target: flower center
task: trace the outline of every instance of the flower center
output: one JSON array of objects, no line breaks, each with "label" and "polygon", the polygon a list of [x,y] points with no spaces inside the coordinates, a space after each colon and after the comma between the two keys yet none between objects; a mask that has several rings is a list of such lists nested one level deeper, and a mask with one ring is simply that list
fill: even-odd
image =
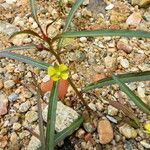
[{"label": "flower center", "polygon": [[59,76],[61,75],[61,72],[57,71],[59,72],[55,73]]}]

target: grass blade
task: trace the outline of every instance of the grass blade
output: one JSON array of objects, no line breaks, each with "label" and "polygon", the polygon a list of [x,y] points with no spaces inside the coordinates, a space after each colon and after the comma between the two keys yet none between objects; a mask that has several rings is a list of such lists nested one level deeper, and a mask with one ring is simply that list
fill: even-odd
[{"label": "grass blade", "polygon": [[63,31],[63,32],[67,31],[68,28],[72,20],[75,13],[80,6],[83,2],[85,0],[77,0],[73,6],[72,7],[66,20],[65,25]]},{"label": "grass blade", "polygon": [[60,132],[55,135],[55,144],[56,144],[61,141],[65,139],[66,137],[70,135],[78,128],[79,128],[83,121],[83,117],[79,116],[81,117],[79,117],[67,128]]},{"label": "grass blade", "polygon": [[[73,6],[72,7],[69,13],[69,14],[66,19],[65,25],[63,31],[63,32],[67,31],[68,28],[72,20],[75,13],[80,6],[83,2],[85,0],[77,0]],[[61,37],[58,43],[58,47],[60,47],[62,43],[63,39]]]},{"label": "grass blade", "polygon": [[29,34],[37,37],[41,39],[43,38],[37,33],[32,30],[22,30],[24,31],[19,31],[12,34],[10,38],[12,38],[16,36],[16,35],[23,34]]},{"label": "grass blade", "polygon": [[81,31],[69,32],[65,32],[60,35],[60,37],[65,38],[70,38],[81,37],[86,36],[90,37],[99,36],[117,36],[132,37],[146,38],[150,38],[150,32],[138,30],[122,30],[124,29],[120,30],[106,29],[101,29],[103,30],[91,30],[87,31],[89,30]]},{"label": "grass blade", "polygon": [[9,52],[3,51],[5,52],[1,51],[0,53],[0,57],[5,57],[20,61],[31,65],[40,68],[38,69],[43,69],[47,70],[47,69],[50,65],[49,64],[38,61],[35,60],[29,57],[14,53],[15,52]]},{"label": "grass blade", "polygon": [[[128,82],[143,81],[150,80],[150,71],[144,71],[146,72],[141,72],[137,73],[139,72],[132,73],[122,74],[116,76],[122,80],[122,81],[126,83],[127,82],[128,84]],[[104,86],[115,84],[115,82],[112,77],[107,77],[109,78],[105,78],[97,81],[98,82],[91,83],[87,85],[83,88],[83,91],[88,91],[96,88],[100,88]]]},{"label": "grass blade", "polygon": [[109,101],[109,104],[118,109],[119,110],[121,110],[125,115],[133,120],[134,120],[134,121],[137,125],[138,127],[140,124],[139,119],[134,115],[134,111],[130,108],[129,108],[126,106],[116,101]]},{"label": "grass blade", "polygon": [[31,45],[19,46],[13,46],[5,49],[0,52],[9,51],[19,50],[28,49],[35,49],[37,47],[33,44],[29,44]]},{"label": "grass blade", "polygon": [[126,84],[122,82],[123,81],[116,76],[114,75],[112,76],[116,83],[119,85],[123,92],[127,94],[131,101],[132,100],[135,104],[138,108],[139,108],[144,112],[148,114],[150,114],[150,107],[143,102],[138,96],[134,94]]},{"label": "grass blade", "polygon": [[58,81],[55,81],[53,84],[53,85],[50,96],[48,109],[47,122],[46,138],[46,144],[47,150],[54,150],[55,142],[54,144],[55,136],[55,125],[56,117],[57,101],[57,97],[58,85]]},{"label": "grass blade", "polygon": [[30,4],[32,15],[34,19],[36,22],[37,23],[39,23],[37,15],[36,7],[35,0],[30,0]]}]

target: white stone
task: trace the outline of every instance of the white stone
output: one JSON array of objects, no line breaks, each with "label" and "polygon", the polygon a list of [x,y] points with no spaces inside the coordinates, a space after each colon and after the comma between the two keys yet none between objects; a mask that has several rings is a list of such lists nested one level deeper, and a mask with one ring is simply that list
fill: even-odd
[{"label": "white stone", "polygon": [[141,145],[145,147],[146,149],[150,149],[150,143],[146,142],[146,140],[142,140],[141,142],[140,140]]},{"label": "white stone", "polygon": [[15,26],[14,25],[7,22],[1,21],[0,22],[0,32],[5,33],[3,34],[11,35],[15,32],[19,31],[19,29]]},{"label": "white stone", "polygon": [[6,0],[6,3],[11,4],[15,3],[17,0]]},{"label": "white stone", "polygon": [[138,86],[137,89],[138,95],[140,98],[144,98],[145,96],[145,88],[140,86]]},{"label": "white stone", "polygon": [[129,68],[129,61],[126,59],[121,59],[120,62],[121,66],[125,68]]},{"label": "white stone", "polygon": [[84,0],[83,5],[88,5],[90,0]]},{"label": "white stone", "polygon": [[31,27],[34,29],[36,29],[38,26],[36,22],[34,22]]},{"label": "white stone", "polygon": [[83,43],[87,42],[87,38],[86,37],[82,37],[81,36],[80,41]]},{"label": "white stone", "polygon": [[107,69],[110,70],[114,70],[115,69],[117,65],[116,64],[116,58],[108,56],[104,58],[104,62]]},{"label": "white stone", "polygon": [[119,110],[114,107],[110,105],[108,107],[108,114],[112,116],[113,116],[117,115],[118,111]]},{"label": "white stone", "polygon": [[94,111],[96,111],[96,105],[95,104],[91,102],[91,103],[88,104],[89,107]]},{"label": "white stone", "polygon": [[[78,115],[76,111],[69,107],[64,105],[62,102],[58,101],[57,104],[56,119],[55,129],[58,133],[59,132],[66,128],[70,126],[72,122],[78,118]],[[43,118],[46,123],[47,121],[47,116],[48,106],[46,106],[45,109],[44,108],[42,115],[43,113]]]},{"label": "white stone", "polygon": [[[30,141],[27,147],[27,150],[38,150],[38,149],[41,145],[40,140],[34,136],[32,136]],[[39,134],[39,127],[37,126],[34,131],[35,133]]]},{"label": "white stone", "polygon": [[19,108],[19,111],[22,112],[27,112],[31,105],[32,104],[28,101],[27,101],[23,103],[22,103]]},{"label": "white stone", "polygon": [[114,4],[110,3],[111,4],[107,5],[105,9],[108,10],[110,10],[114,8]]},{"label": "white stone", "polygon": [[46,82],[50,80],[50,76],[48,75],[46,75],[42,80],[42,82]]}]

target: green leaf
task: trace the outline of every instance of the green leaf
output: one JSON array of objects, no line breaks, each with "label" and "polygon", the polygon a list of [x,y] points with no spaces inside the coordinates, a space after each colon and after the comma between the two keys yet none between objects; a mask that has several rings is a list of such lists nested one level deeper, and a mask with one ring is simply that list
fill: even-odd
[{"label": "green leaf", "polygon": [[35,60],[29,57],[14,53],[14,52],[1,51],[0,53],[0,57],[5,57],[20,61],[31,65],[40,68],[38,69],[43,69],[47,70],[47,69],[50,65],[49,64],[38,61]]},{"label": "green leaf", "polygon": [[41,39],[43,38],[37,33],[32,30],[22,30],[24,31],[19,31],[12,34],[10,38],[12,38],[17,35],[22,34],[29,34],[37,37]]},{"label": "green leaf", "polygon": [[59,81],[55,81],[54,83],[53,81],[53,85],[50,96],[48,108],[47,121],[46,139],[46,144],[47,150],[54,150],[55,142],[55,125],[56,117],[57,101],[57,97],[58,85]]},{"label": "green leaf", "polygon": [[[139,72],[132,73],[122,74],[116,76],[122,80],[122,81],[126,83],[127,82],[128,84],[128,82],[143,81],[150,80],[150,71],[144,71],[146,72],[141,72],[137,73]],[[83,91],[86,91],[91,90],[96,88],[100,88],[104,86],[115,84],[115,82],[112,77],[107,77],[109,78],[106,78],[99,80],[96,82],[86,85],[83,89]]]},{"label": "green leaf", "polygon": [[[72,7],[70,11],[68,16],[67,17],[66,22],[65,20],[65,25],[63,29],[63,32],[67,31],[68,28],[72,20],[75,13],[80,6],[83,2],[85,0],[77,0],[73,6]],[[60,39],[58,43],[58,47],[60,47],[62,43],[63,39]]]},{"label": "green leaf", "polygon": [[112,76],[116,83],[119,85],[123,92],[127,94],[127,95],[130,99],[131,100],[135,103],[136,106],[144,112],[148,114],[150,114],[150,107],[143,102],[137,95],[136,96],[124,82],[123,84],[123,81],[116,76],[114,75]]},{"label": "green leaf", "polygon": [[22,46],[13,46],[5,49],[1,51],[0,52],[9,51],[19,50],[28,49],[35,49],[36,47],[36,45],[32,44],[28,45]]},{"label": "green leaf", "polygon": [[138,30],[118,30],[106,29],[103,29],[99,30],[89,30],[81,31],[69,32],[65,32],[60,35],[60,37],[65,38],[83,37],[84,36],[92,37],[97,36],[117,36],[132,37],[146,38],[150,38],[150,32]]},{"label": "green leaf", "polygon": [[130,108],[129,108],[126,106],[116,101],[109,101],[109,104],[118,109],[119,110],[121,110],[125,115],[133,120],[134,120],[134,121],[137,125],[139,128],[140,123],[138,118],[135,116],[134,111]]},{"label": "green leaf", "polygon": [[79,117],[67,128],[60,132],[55,135],[55,144],[56,144],[61,141],[65,139],[65,138],[73,133],[76,129],[80,127],[80,126],[83,122],[83,117],[79,116],[81,117]]},{"label": "green leaf", "polygon": [[35,0],[30,0],[30,4],[32,15],[34,19],[36,22],[37,23],[39,23],[37,15],[36,7]]}]

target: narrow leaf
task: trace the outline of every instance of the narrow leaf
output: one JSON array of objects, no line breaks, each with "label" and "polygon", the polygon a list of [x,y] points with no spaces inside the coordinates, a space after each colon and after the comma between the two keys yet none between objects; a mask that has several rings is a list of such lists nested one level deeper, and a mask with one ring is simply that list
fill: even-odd
[{"label": "narrow leaf", "polygon": [[19,50],[28,49],[35,49],[37,47],[33,44],[29,44],[31,45],[19,46],[13,46],[5,49],[1,51],[0,52],[9,51]]},{"label": "narrow leaf", "polygon": [[83,117],[80,116],[80,117],[75,120],[69,127],[60,132],[55,135],[55,144],[56,144],[61,141],[65,139],[65,138],[73,133],[76,129],[80,127],[80,126],[83,122]]},{"label": "narrow leaf", "polygon": [[65,38],[70,38],[81,37],[86,36],[90,37],[99,36],[117,36],[132,37],[146,38],[150,38],[150,32],[138,30],[118,30],[106,29],[102,29],[100,30],[89,30],[81,31],[69,32],[65,32],[60,35],[60,37]]},{"label": "narrow leaf", "polygon": [[80,6],[83,2],[85,0],[76,0],[75,4],[73,5],[70,11],[68,16],[67,17],[66,22],[65,20],[65,25],[63,31],[63,32],[67,31],[68,28],[72,20],[75,13]]},{"label": "narrow leaf", "polygon": [[30,4],[32,15],[34,19],[36,22],[37,23],[39,23],[37,15],[36,7],[35,0],[30,0]]},{"label": "narrow leaf", "polygon": [[150,114],[150,107],[143,102],[138,96],[134,94],[126,84],[122,82],[123,81],[116,76],[114,75],[112,76],[116,83],[119,85],[123,92],[127,94],[127,95],[130,99],[131,100],[135,103],[135,105],[139,108],[144,112]]},{"label": "narrow leaf", "polygon": [[[141,72],[137,73],[139,72],[132,73],[122,74],[116,76],[122,80],[122,81],[126,83],[127,82],[128,84],[128,82],[143,81],[150,80],[150,71],[144,71],[146,72]],[[86,91],[91,90],[96,88],[100,88],[104,86],[115,84],[115,82],[112,77],[107,77],[109,78],[106,78],[99,80],[96,82],[86,85],[83,89],[83,91]]]},{"label": "narrow leaf", "polygon": [[27,34],[35,36],[41,39],[43,38],[37,33],[32,30],[22,30],[24,31],[20,31],[13,33],[15,34],[12,34],[10,38],[12,38],[17,35],[22,34]]},{"label": "narrow leaf", "polygon": [[[75,13],[80,6],[83,2],[85,0],[77,0],[73,6],[72,7],[70,11],[68,16],[67,17],[66,22],[65,20],[65,25],[63,31],[63,32],[67,31],[68,28],[72,20]],[[62,43],[63,39],[60,38],[60,39],[58,43],[58,47],[60,47]]]},{"label": "narrow leaf", "polygon": [[119,110],[120,110],[128,117],[135,121],[135,123],[139,126],[140,125],[139,120],[135,115],[133,110],[130,108],[129,108],[126,106],[116,101],[109,101],[109,104],[118,109]]},{"label": "narrow leaf", "polygon": [[20,61],[31,65],[40,68],[38,69],[43,69],[47,70],[47,69],[50,65],[49,64],[38,61],[35,60],[29,57],[14,53],[15,52],[9,52],[3,51],[5,52],[1,51],[0,53],[0,57],[5,57]]},{"label": "narrow leaf", "polygon": [[46,143],[48,150],[54,150],[55,142],[54,144],[55,140],[55,125],[56,117],[57,101],[57,97],[58,97],[57,93],[58,89],[58,81],[57,81],[53,83],[53,85],[50,96],[48,110],[47,119],[47,123],[46,138]]}]

